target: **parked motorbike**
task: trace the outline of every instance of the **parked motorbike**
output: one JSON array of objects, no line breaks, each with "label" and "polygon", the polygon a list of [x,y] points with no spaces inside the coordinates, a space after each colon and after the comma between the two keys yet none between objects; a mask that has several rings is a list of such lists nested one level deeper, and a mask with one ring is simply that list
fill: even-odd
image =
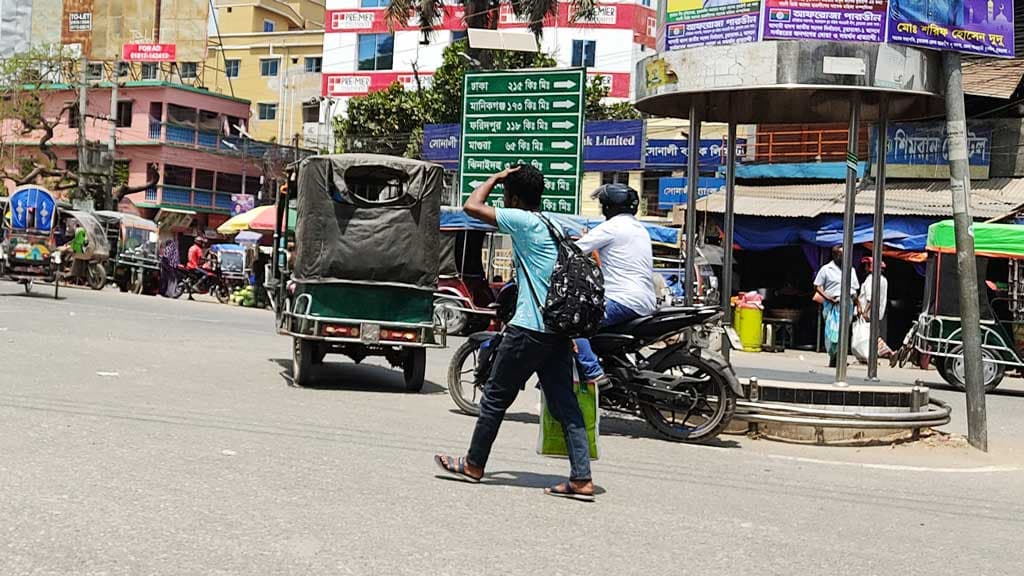
[{"label": "parked motorbike", "polygon": [[196,294],[210,294],[216,297],[219,303],[226,303],[230,300],[231,291],[222,274],[219,266],[214,266],[212,270],[191,270],[182,264],[177,267],[178,280],[172,296],[177,299],[187,292],[190,298]]},{"label": "parked motorbike", "polygon": [[105,260],[92,259],[87,260],[76,258],[69,251],[61,260],[61,278],[65,284],[89,287],[93,290],[102,290],[107,282],[107,274],[104,264]]},{"label": "parked motorbike", "polygon": [[[735,412],[737,399],[743,392],[731,367],[718,357],[682,340],[667,344],[686,329],[710,323],[720,315],[718,307],[671,307],[659,309],[655,314],[603,329],[589,340],[610,380],[610,385],[599,394],[602,409],[640,416],[658,431],[672,440],[692,443],[703,442],[714,438],[729,424]],[[473,333],[453,356],[449,369],[448,386],[452,398],[463,413],[479,415],[479,398],[490,373],[495,352],[502,337],[502,332]],[[512,317],[499,301],[498,316],[507,319]],[[515,297],[510,302],[514,309]]]}]

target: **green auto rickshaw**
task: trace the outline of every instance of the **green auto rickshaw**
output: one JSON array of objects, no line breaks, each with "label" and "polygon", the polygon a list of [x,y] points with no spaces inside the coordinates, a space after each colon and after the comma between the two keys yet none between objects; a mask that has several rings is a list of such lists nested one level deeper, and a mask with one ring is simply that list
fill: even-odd
[{"label": "green auto rickshaw", "polygon": [[[427,348],[444,347],[445,334],[436,326],[433,306],[438,278],[440,245],[439,234],[440,199],[443,185],[443,169],[440,165],[398,157],[364,154],[310,156],[290,168],[288,182],[278,197],[271,279],[279,333],[293,338],[293,379],[296,385],[309,385],[316,376],[316,368],[329,353],[345,355],[357,363],[370,356],[383,356],[391,366],[403,368],[406,391],[419,391],[424,383]],[[287,215],[293,205],[297,215],[294,230],[288,230]]]},{"label": "green auto rickshaw", "polygon": [[[1024,368],[1024,225],[975,223],[973,229],[978,276],[978,286],[984,386],[987,392],[996,389],[1007,371],[1018,371]],[[957,261],[952,221],[942,221],[929,226],[927,246],[928,255],[923,310],[913,328],[913,346],[919,354],[922,365],[933,364],[946,382],[957,388],[964,389],[964,364]]]}]

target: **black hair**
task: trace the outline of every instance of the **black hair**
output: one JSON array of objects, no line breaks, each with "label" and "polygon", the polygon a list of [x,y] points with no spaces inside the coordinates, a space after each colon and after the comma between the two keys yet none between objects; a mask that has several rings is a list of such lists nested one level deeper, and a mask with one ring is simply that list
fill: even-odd
[{"label": "black hair", "polygon": [[530,209],[538,209],[541,204],[541,200],[544,189],[544,178],[542,173],[532,165],[521,164],[519,170],[511,173],[504,179],[504,187],[507,194],[518,198],[524,207]]}]

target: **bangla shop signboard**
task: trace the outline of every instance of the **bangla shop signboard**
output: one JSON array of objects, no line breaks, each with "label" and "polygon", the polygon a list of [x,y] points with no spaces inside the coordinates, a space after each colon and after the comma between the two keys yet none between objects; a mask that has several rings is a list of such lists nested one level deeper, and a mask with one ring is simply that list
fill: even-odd
[{"label": "bangla shop signboard", "polygon": [[[924,122],[920,123],[890,123],[887,128],[886,172],[888,177],[944,180],[949,179],[948,138],[945,122]],[[991,125],[983,122],[967,122],[967,143],[970,177],[974,179],[985,179],[989,177],[993,131]],[[872,173],[877,162],[877,126],[872,126],[870,134]]]},{"label": "bangla shop signboard", "polygon": [[1011,58],[1015,56],[1013,0],[682,0],[667,0],[664,49],[669,50],[770,40],[799,40],[891,43],[989,56]]},{"label": "bangla shop signboard", "polygon": [[[678,204],[685,204],[688,200],[687,188],[689,180],[685,177],[660,177],[659,182],[659,209],[667,210]],[[701,199],[724,189],[725,183],[724,178],[699,177],[697,199]]]},{"label": "bangla shop signboard", "polygon": [[[492,174],[512,165],[526,163],[533,165],[544,174],[545,189],[542,198],[542,210],[551,212],[579,214],[579,192],[582,176],[583,126],[585,75],[583,67],[559,70],[536,70],[485,72],[469,72],[465,75],[460,163],[460,190],[463,201]],[[491,204],[500,205],[502,201],[500,185],[488,200]]]}]

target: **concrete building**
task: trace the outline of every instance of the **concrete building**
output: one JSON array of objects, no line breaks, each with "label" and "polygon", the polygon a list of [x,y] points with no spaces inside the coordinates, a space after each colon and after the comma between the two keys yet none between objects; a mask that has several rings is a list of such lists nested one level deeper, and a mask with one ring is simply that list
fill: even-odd
[{"label": "concrete building", "polygon": [[[414,86],[418,72],[421,82],[428,82],[431,74],[441,64],[443,51],[452,42],[466,37],[464,6],[446,4],[443,18],[429,43],[424,44],[414,19],[391,32],[384,16],[387,0],[328,0],[324,34],[322,95],[337,100],[335,114],[343,113],[347,98],[382,89],[396,81],[408,86]],[[632,96],[632,75],[636,62],[653,50],[657,22],[654,0],[627,1],[601,4],[593,22],[576,22],[571,17],[569,3],[560,3],[558,15],[545,23],[540,49],[556,58],[559,66],[586,66],[589,75],[601,75],[609,85],[611,99],[626,100]],[[499,29],[525,30],[525,23],[516,19],[509,6],[501,4]]]},{"label": "concrete building", "polygon": [[252,102],[251,118],[247,131],[255,139],[308,148],[328,148],[333,138],[328,122],[320,123],[327,115],[327,106],[321,96],[321,76],[323,57],[323,29],[325,6],[321,0],[216,0],[215,29],[210,36],[210,46],[203,79],[205,87],[219,93],[244,98]]},{"label": "concrete building", "polygon": [[[231,215],[233,194],[256,194],[260,187],[261,160],[243,158],[241,138],[230,134],[226,126],[245,122],[249,114],[250,101],[211,93],[195,88],[158,81],[128,81],[119,89],[116,160],[127,172],[129,186],[141,186],[148,182],[147,176],[152,166],[160,177],[156,185],[123,198],[118,209],[161,220],[173,214],[178,223],[171,226],[174,232],[192,235],[214,229]],[[89,91],[84,129],[87,140],[104,143],[109,139],[110,121],[95,118],[110,113],[110,84],[101,84]],[[78,115],[65,116],[54,132],[53,149],[64,168],[77,166]],[[16,136],[14,122],[0,122],[4,144],[23,146],[28,154],[40,142],[37,135]],[[54,91],[46,98],[47,116],[54,118],[65,103],[77,100],[75,91],[68,88]],[[249,148],[254,157],[260,151]],[[11,182],[0,184],[10,189]]]}]

